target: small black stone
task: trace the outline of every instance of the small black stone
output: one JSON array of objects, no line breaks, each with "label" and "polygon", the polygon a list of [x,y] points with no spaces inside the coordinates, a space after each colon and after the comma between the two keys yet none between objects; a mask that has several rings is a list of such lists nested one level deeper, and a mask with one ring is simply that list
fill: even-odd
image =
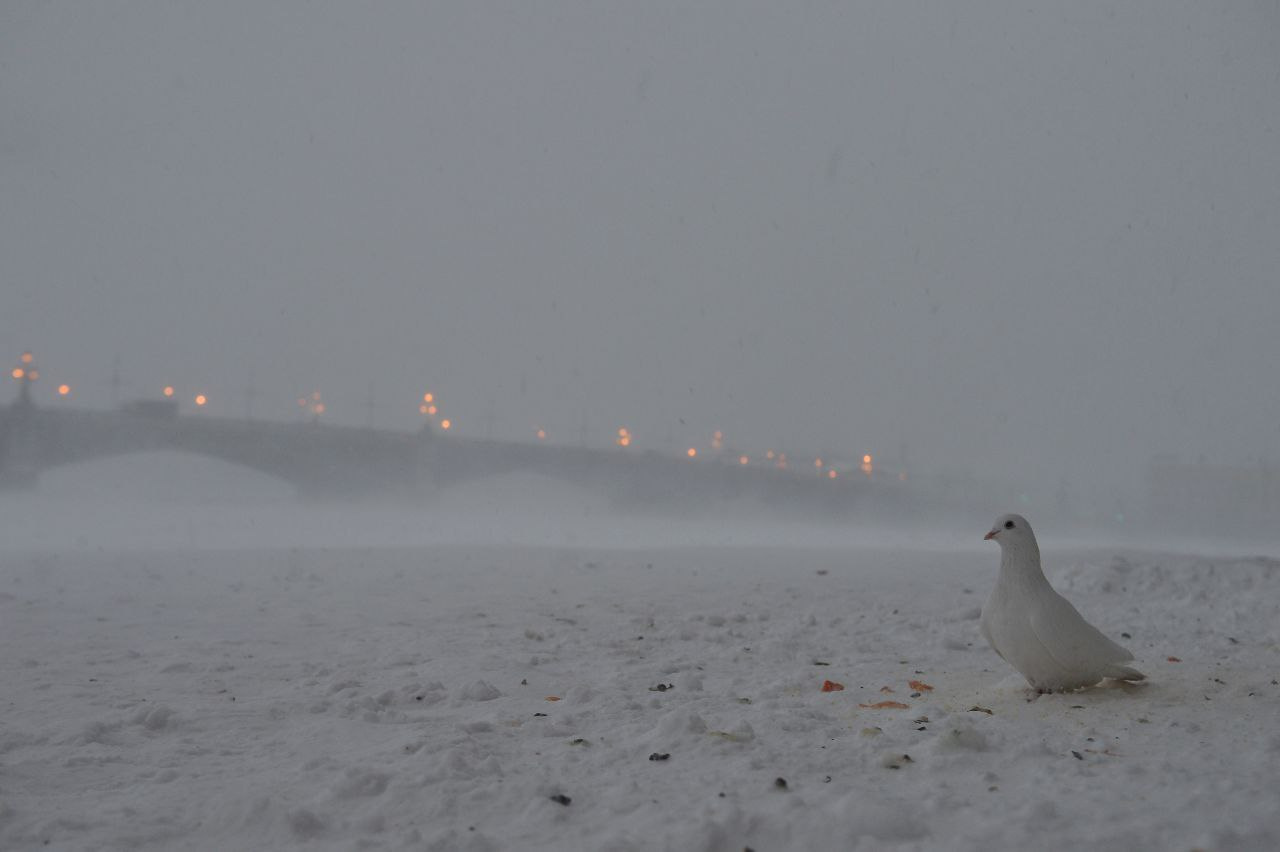
[{"label": "small black stone", "polygon": [[665,761],[669,759],[671,755],[668,753],[656,753],[656,752],[649,755],[648,760],[657,762],[658,761]]},{"label": "small black stone", "polygon": [[1072,750],[1071,753],[1077,760],[1082,760],[1084,759],[1081,753],[1077,751]]},{"label": "small black stone", "polygon": [[788,785],[786,779],[779,777],[776,778],[774,783],[776,788],[783,789],[787,789]]},{"label": "small black stone", "polygon": [[1122,638],[1130,639],[1132,638],[1131,634],[1130,634],[1126,632],[1122,632],[1121,634]]},{"label": "small black stone", "polygon": [[563,794],[556,794],[549,797],[551,800],[563,806],[568,806],[572,802],[571,798]]}]

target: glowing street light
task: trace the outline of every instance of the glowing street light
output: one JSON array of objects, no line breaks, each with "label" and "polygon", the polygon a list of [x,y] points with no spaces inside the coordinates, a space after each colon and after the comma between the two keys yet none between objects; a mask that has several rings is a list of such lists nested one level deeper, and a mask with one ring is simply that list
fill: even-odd
[{"label": "glowing street light", "polygon": [[618,436],[615,442],[619,447],[628,447],[632,441],[632,435],[626,427],[620,427],[617,432]]},{"label": "glowing street light", "polygon": [[452,423],[449,419],[445,419],[441,421],[440,426],[441,429],[447,431],[452,428]]},{"label": "glowing street light", "polygon": [[539,428],[536,432],[536,437],[540,440],[545,440],[547,436],[547,433],[545,429]]},{"label": "glowing street light", "polygon": [[11,372],[12,378],[16,380],[21,380],[26,376],[26,371],[21,367],[15,367]]},{"label": "glowing street light", "polygon": [[821,469],[825,465],[821,457],[817,457],[819,458],[815,458],[814,464],[815,468]]},{"label": "glowing street light", "polygon": [[424,416],[434,417],[439,413],[439,409],[435,402],[435,395],[431,392],[425,392],[422,397],[422,401],[418,408],[420,414]]},{"label": "glowing street light", "polygon": [[827,472],[827,477],[832,480],[836,479],[838,475],[836,469],[829,469]]},{"label": "glowing street light", "polygon": [[869,476],[873,473],[873,458],[871,454],[864,454],[860,468],[863,473]]},{"label": "glowing street light", "polygon": [[21,363],[25,365],[30,365],[33,361],[34,357],[32,351],[25,351],[21,354],[20,359]]},{"label": "glowing street light", "polygon": [[689,458],[696,458],[697,454],[696,448],[692,447],[687,449],[686,453]]},{"label": "glowing street light", "polygon": [[719,450],[723,448],[723,433],[721,430],[717,430],[713,433],[712,448],[715,450]]},{"label": "glowing street light", "polygon": [[173,386],[168,385],[163,388],[162,392],[164,397],[168,398],[172,398],[175,394],[175,390]]},{"label": "glowing street light", "polygon": [[739,464],[744,466],[748,464],[750,460],[747,455],[741,455],[738,459]]},{"label": "glowing street light", "polygon": [[207,404],[208,400],[206,394],[197,394],[194,399],[195,404],[199,407],[203,407]]},{"label": "glowing street light", "polygon": [[67,397],[70,393],[71,388],[68,384],[64,383],[59,386],[57,390],[59,395],[63,397]]},{"label": "glowing street light", "polygon": [[322,400],[321,392],[317,390],[308,395],[301,396],[297,400],[298,406],[311,416],[314,421],[318,420],[319,416],[325,412],[326,407]]}]

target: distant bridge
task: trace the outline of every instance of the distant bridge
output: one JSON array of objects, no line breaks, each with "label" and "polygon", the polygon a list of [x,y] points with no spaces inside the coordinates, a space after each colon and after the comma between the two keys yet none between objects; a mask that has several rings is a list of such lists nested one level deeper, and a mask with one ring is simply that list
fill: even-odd
[{"label": "distant bridge", "polygon": [[525,444],[449,436],[432,431],[406,432],[330,425],[317,422],[290,423],[180,414],[175,406],[161,400],[135,402],[116,410],[36,407],[26,395],[0,410],[0,488],[33,488],[44,471],[64,465],[138,452],[169,450],[210,457],[272,475],[294,486],[303,497],[334,497],[378,494],[422,497],[454,482],[524,470],[589,488],[612,500],[644,503],[693,501],[708,502],[750,497],[812,509],[819,506],[838,513],[848,511],[856,499],[875,485],[862,477],[848,476],[833,480],[820,479],[814,473],[674,457],[648,451]]}]

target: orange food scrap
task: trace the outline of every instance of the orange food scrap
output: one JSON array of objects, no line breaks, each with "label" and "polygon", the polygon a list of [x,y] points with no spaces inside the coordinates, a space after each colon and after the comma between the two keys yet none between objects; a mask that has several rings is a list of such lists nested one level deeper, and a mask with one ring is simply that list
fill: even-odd
[{"label": "orange food scrap", "polygon": [[928,691],[932,691],[934,688],[930,685],[922,681],[916,680],[910,680],[909,685],[913,690],[923,692]]},{"label": "orange food scrap", "polygon": [[544,700],[551,702],[556,702],[562,699],[558,696],[547,696]]},{"label": "orange food scrap", "polygon": [[829,680],[824,680],[821,689],[822,692],[844,691],[845,687],[842,683],[836,682]]},{"label": "orange food scrap", "polygon": [[909,705],[900,702],[889,700],[868,704],[859,703],[858,707],[869,709],[909,709]]},{"label": "orange food scrap", "polygon": [[1166,658],[1168,662],[1179,662],[1183,661],[1179,658],[1174,656],[1170,656]]},{"label": "orange food scrap", "polygon": [[887,686],[882,686],[879,691],[885,694],[891,694],[895,692],[891,687]]}]

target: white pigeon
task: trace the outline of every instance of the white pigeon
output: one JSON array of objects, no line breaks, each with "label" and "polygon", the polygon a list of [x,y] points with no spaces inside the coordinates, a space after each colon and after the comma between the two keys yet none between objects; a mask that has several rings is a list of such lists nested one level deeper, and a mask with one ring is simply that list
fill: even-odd
[{"label": "white pigeon", "polygon": [[1121,664],[1133,660],[1134,656],[1084,620],[1074,606],[1054,590],[1042,571],[1037,540],[1027,520],[1016,513],[1001,516],[983,539],[996,541],[1002,547],[999,579],[981,611],[980,631],[997,654],[1019,671],[1033,688],[1042,693],[1078,689],[1096,684],[1105,678],[1131,681],[1144,680],[1145,674]]}]

